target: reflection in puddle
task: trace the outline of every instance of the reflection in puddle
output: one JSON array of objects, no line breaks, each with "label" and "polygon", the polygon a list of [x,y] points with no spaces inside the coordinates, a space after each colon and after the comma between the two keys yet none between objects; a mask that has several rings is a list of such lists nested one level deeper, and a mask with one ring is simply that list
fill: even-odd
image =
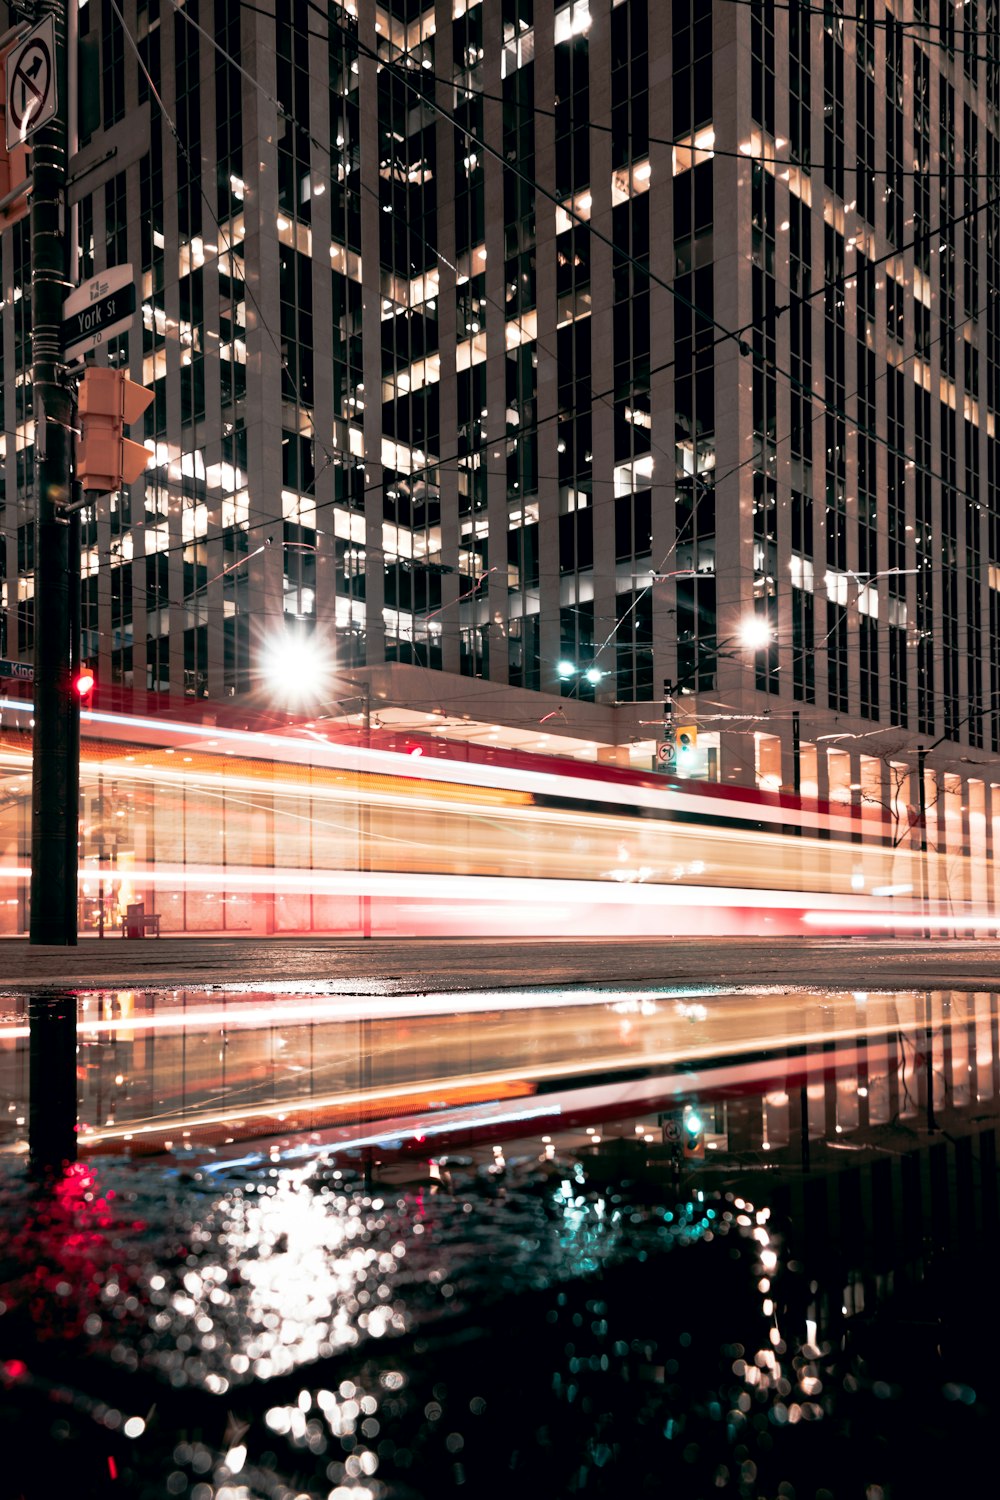
[{"label": "reflection in puddle", "polygon": [[[247,991],[93,992],[79,996],[78,1072],[81,1148],[143,1155],[182,1148],[223,1148],[274,1136],[345,1140],[392,1127],[420,1139],[453,1127],[456,1108],[497,1129],[552,1114],[554,1126],[588,1108],[604,1119],[665,1094],[696,1095],[706,1114],[705,1149],[776,1150],[808,1121],[805,1138],[852,1141],[873,1127],[914,1120],[933,1125],[937,1113],[996,1097],[1000,1081],[995,994],[657,989],[581,989],[363,998],[324,993]],[[0,1007],[0,1149],[23,1150],[27,1112],[27,1019],[11,998]],[[761,1096],[758,1117],[730,1122],[730,1101],[750,1089]]]},{"label": "reflection in puddle", "polygon": [[[0,1420],[18,1440],[7,1444],[9,1493],[150,1494],[221,1500],[311,1496],[379,1500],[514,1487],[525,1496],[664,1494],[783,1497],[861,1495],[872,1500],[927,1494],[926,1476],[947,1461],[952,1491],[980,1493],[992,1463],[998,1388],[993,1354],[1000,1321],[993,1261],[1000,1218],[997,1159],[1000,1053],[995,995],[687,994],[646,991],[504,1010],[420,1014],[418,1001],[390,1015],[293,1016],[257,994],[268,1020],[201,996],[116,998],[81,1035],[80,1081],[90,1119],[157,1107],[179,1139],[163,1161],[92,1155],[43,1191],[11,1156],[0,1171]],[[323,1130],[298,1124],[264,1146],[183,1147],[217,1094],[260,1065],[260,1105],[301,1098],[304,1084],[355,1106]],[[23,1055],[13,1019],[3,1044],[5,1103],[16,1120]]]}]

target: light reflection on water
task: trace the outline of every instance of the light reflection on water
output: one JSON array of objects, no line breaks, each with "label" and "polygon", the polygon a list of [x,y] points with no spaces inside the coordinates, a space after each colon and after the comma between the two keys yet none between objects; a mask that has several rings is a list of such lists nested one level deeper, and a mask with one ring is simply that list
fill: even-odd
[{"label": "light reflection on water", "polygon": [[[6,1271],[0,1320],[1,1372],[9,1399],[28,1399],[42,1428],[52,1416],[51,1381],[58,1370],[78,1425],[101,1431],[122,1482],[160,1464],[167,1491],[204,1500],[273,1493],[279,1473],[314,1458],[330,1492],[392,1494],[394,1484],[379,1477],[385,1458],[399,1480],[393,1425],[407,1390],[425,1377],[415,1357],[431,1332],[503,1320],[505,1305],[545,1296],[553,1306],[560,1287],[595,1282],[612,1267],[677,1251],[688,1257],[720,1237],[735,1238],[754,1322],[770,1332],[745,1362],[745,1388],[790,1396],[769,1290],[777,1263],[764,1211],[737,1197],[695,1192],[684,1202],[641,1209],[621,1193],[592,1187],[581,1161],[556,1160],[545,1153],[515,1161],[519,1185],[495,1166],[453,1168],[404,1192],[367,1190],[327,1162],[303,1170],[236,1171],[231,1178],[110,1162],[73,1167],[52,1191],[40,1191],[9,1170],[3,1183],[0,1242]],[[245,1412],[224,1443],[175,1441],[154,1412],[159,1387]],[[104,1382],[117,1389],[121,1371],[133,1376],[130,1407],[102,1399]],[[457,1431],[445,1435],[444,1452],[458,1455],[466,1439]],[[469,1390],[469,1418],[487,1409]],[[557,1398],[566,1399],[566,1379],[553,1371]],[[436,1426],[430,1400],[417,1425]],[[399,1355],[375,1352],[396,1344]]]},{"label": "light reflection on water", "polygon": [[[992,993],[791,991],[765,987],[745,990],[659,986],[366,998],[254,990],[109,991],[80,994],[78,1043],[79,1138],[84,1152],[153,1153],[183,1144],[203,1148],[285,1134],[349,1132],[362,1123],[422,1118],[428,1135],[443,1106],[505,1103],[508,1115],[536,1116],[555,1085],[570,1078],[589,1089],[607,1077],[703,1070],[719,1088],[755,1084],[763,1077],[760,1061],[782,1053],[786,1063],[767,1104],[766,1150],[780,1143],[788,1111],[779,1102],[802,1057],[818,1135],[826,1135],[825,1049],[836,1047],[842,1061],[835,1108],[840,1133],[994,1097],[1000,1087],[997,996]],[[27,1116],[27,1023],[15,997],[0,998],[0,1150],[24,1150]],[[929,1038],[933,1067],[923,1068]]]},{"label": "light reflection on water", "polygon": [[[522,1116],[499,1143],[466,1123],[466,1145],[369,1132],[364,1149],[313,1145],[305,1158],[270,1150],[261,1158],[89,1159],[43,1191],[11,1160],[0,1168],[0,1410],[11,1495],[75,1494],[176,1495],[185,1500],[289,1500],[298,1495],[378,1500],[496,1490],[497,1474],[524,1496],[728,1493],[796,1500],[821,1490],[887,1500],[918,1493],[927,1453],[983,1467],[998,1406],[992,1358],[1000,1317],[989,1258],[998,1230],[997,1113],[1000,1073],[996,996],[900,997],[851,996],[849,1021],[830,1000],[826,1041],[765,1051],[752,1064],[680,1070],[657,1099],[658,1071],[617,1102],[606,1080],[534,1101],[561,1099],[558,1131]],[[661,1012],[633,999],[608,1005],[579,1045],[603,1048],[609,1026],[632,1048]],[[718,997],[670,999],[671,1023],[700,1043]],[[685,1123],[695,1112],[705,1138],[685,1154]],[[885,1027],[890,1002],[906,1026]]]},{"label": "light reflection on water", "polygon": [[[760,1178],[755,1200],[720,1184],[707,1168],[680,1173],[652,1155],[644,1139],[608,1134],[610,1152],[531,1140],[470,1158],[406,1167],[407,1185],[365,1184],[348,1162],[318,1156],[307,1164],[203,1169],[106,1161],[73,1167],[51,1191],[33,1188],[11,1167],[0,1184],[0,1416],[21,1412],[31,1475],[52,1487],[70,1454],[82,1495],[113,1467],[117,1493],[236,1500],[304,1494],[359,1500],[435,1494],[461,1483],[484,1495],[497,1464],[511,1470],[524,1494],[625,1493],[642,1481],[670,1477],[671,1492],[797,1495],[793,1476],[816,1461],[833,1463],[831,1439],[843,1437],[845,1401],[898,1407],[904,1389],[845,1350],[840,1281],[818,1282],[789,1249],[789,1224],[775,1226],[770,1202],[779,1177]],[[861,1494],[890,1496],[885,1453],[854,1446]],[[982,1409],[983,1396],[957,1368],[935,1398],[952,1412]],[[806,1450],[785,1432],[826,1429]]]}]

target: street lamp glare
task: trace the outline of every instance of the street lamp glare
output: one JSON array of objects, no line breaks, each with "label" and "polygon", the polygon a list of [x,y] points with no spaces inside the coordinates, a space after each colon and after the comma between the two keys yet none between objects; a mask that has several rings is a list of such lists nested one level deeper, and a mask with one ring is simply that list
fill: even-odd
[{"label": "street lamp glare", "polygon": [[751,617],[742,623],[739,630],[740,639],[743,645],[749,649],[759,650],[764,648],[772,642],[772,633],[770,623],[763,617]]},{"label": "street lamp glare", "polygon": [[259,666],[270,693],[288,707],[305,707],[322,702],[332,688],[333,666],[329,651],[324,642],[311,635],[300,635],[287,631],[271,639],[263,646]]},{"label": "street lamp glare", "polygon": [[568,678],[574,675],[576,669],[574,663],[567,660],[560,660],[557,665],[557,672],[560,678]]},{"label": "street lamp glare", "polygon": [[595,666],[590,666],[586,671],[584,675],[588,683],[595,685],[602,680],[603,674],[601,670]]}]

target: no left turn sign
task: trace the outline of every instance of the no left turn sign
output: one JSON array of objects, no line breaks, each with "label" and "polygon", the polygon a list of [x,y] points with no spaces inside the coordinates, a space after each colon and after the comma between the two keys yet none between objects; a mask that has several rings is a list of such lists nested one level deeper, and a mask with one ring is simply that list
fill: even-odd
[{"label": "no left turn sign", "polygon": [[49,15],[9,52],[6,65],[6,144],[9,151],[28,139],[33,132],[53,118],[57,108],[55,65],[55,18]]}]

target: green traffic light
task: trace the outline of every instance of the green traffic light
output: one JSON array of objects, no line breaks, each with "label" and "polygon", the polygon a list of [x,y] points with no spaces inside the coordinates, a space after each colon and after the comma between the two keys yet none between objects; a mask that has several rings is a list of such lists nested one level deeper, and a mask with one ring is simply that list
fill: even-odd
[{"label": "green traffic light", "polygon": [[692,1112],[685,1117],[684,1124],[687,1131],[692,1135],[700,1134],[703,1128],[703,1123],[700,1116],[696,1112]]}]

